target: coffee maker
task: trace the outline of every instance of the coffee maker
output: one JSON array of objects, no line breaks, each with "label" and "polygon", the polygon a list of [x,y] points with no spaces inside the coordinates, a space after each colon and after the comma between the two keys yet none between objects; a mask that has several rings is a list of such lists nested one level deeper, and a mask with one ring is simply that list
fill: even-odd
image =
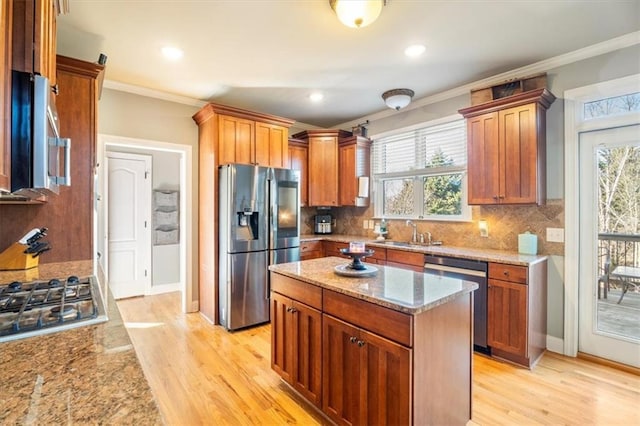
[{"label": "coffee maker", "polygon": [[332,234],[332,216],[328,214],[319,214],[315,216],[315,221],[314,230],[315,234]]}]

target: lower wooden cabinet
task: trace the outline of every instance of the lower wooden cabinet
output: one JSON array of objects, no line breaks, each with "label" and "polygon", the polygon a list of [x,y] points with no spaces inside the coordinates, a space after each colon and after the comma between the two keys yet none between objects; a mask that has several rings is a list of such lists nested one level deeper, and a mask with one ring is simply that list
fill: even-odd
[{"label": "lower wooden cabinet", "polygon": [[323,245],[322,241],[302,241],[300,247],[300,260],[308,260],[322,257],[324,256],[323,251]]},{"label": "lower wooden cabinet", "polygon": [[393,249],[387,249],[386,260],[386,265],[391,266],[409,269],[419,272],[424,272],[424,253],[412,252]]},{"label": "lower wooden cabinet", "polygon": [[338,424],[410,424],[411,391],[411,350],[388,340],[325,314],[323,318],[323,411]]},{"label": "lower wooden cabinet", "polygon": [[272,291],[271,296],[272,348],[272,369],[309,401],[319,407],[321,406],[321,372],[322,316],[319,310]]},{"label": "lower wooden cabinet", "polygon": [[546,294],[547,260],[526,266],[509,265],[490,262],[488,270],[488,322],[487,326],[488,334],[488,343],[492,350],[492,355],[503,358],[527,367],[533,366],[544,352],[546,348],[546,311],[547,301]]}]

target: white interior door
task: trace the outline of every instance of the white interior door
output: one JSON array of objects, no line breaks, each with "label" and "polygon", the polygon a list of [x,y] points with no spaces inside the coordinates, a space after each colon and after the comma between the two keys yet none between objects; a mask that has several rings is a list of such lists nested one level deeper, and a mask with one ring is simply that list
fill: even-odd
[{"label": "white interior door", "polygon": [[640,368],[640,293],[628,292],[619,303],[622,287],[620,280],[609,280],[608,287],[604,264],[609,263],[608,272],[614,272],[618,266],[637,267],[639,254],[637,197],[634,193],[640,183],[638,154],[640,150],[640,126],[636,125],[581,133],[579,140],[580,169],[579,190],[580,205],[579,306],[579,329],[578,350],[593,355]]},{"label": "white interior door", "polygon": [[151,288],[151,163],[151,156],[125,153],[107,152],[108,174],[107,184],[108,188],[108,270],[109,284],[115,299],[143,295],[149,293]]}]

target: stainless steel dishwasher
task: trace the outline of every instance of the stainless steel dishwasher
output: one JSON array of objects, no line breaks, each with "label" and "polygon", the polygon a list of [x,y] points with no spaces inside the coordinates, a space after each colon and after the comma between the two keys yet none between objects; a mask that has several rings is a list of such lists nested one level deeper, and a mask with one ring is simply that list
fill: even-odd
[{"label": "stainless steel dishwasher", "polygon": [[474,312],[474,350],[484,353],[490,354],[490,349],[487,343],[487,300],[488,296],[487,279],[487,271],[488,267],[487,262],[433,255],[425,255],[425,272],[450,277],[457,278],[477,283],[479,287],[473,294]]}]

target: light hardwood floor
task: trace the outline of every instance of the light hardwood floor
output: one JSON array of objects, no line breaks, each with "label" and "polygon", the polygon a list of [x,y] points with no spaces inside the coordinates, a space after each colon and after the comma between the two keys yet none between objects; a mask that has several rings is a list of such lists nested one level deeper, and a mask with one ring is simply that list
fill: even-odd
[{"label": "light hardwood floor", "polygon": [[[180,293],[121,300],[118,304],[146,376],[168,425],[228,424],[233,425],[257,424],[262,425],[297,424],[311,425],[326,424],[325,420],[294,395],[270,368],[270,325],[265,325],[230,334],[220,327],[211,325],[200,314],[180,314]],[[536,367],[531,371],[479,355],[474,356],[473,425],[640,425],[640,376],[583,360],[546,353]]]}]

